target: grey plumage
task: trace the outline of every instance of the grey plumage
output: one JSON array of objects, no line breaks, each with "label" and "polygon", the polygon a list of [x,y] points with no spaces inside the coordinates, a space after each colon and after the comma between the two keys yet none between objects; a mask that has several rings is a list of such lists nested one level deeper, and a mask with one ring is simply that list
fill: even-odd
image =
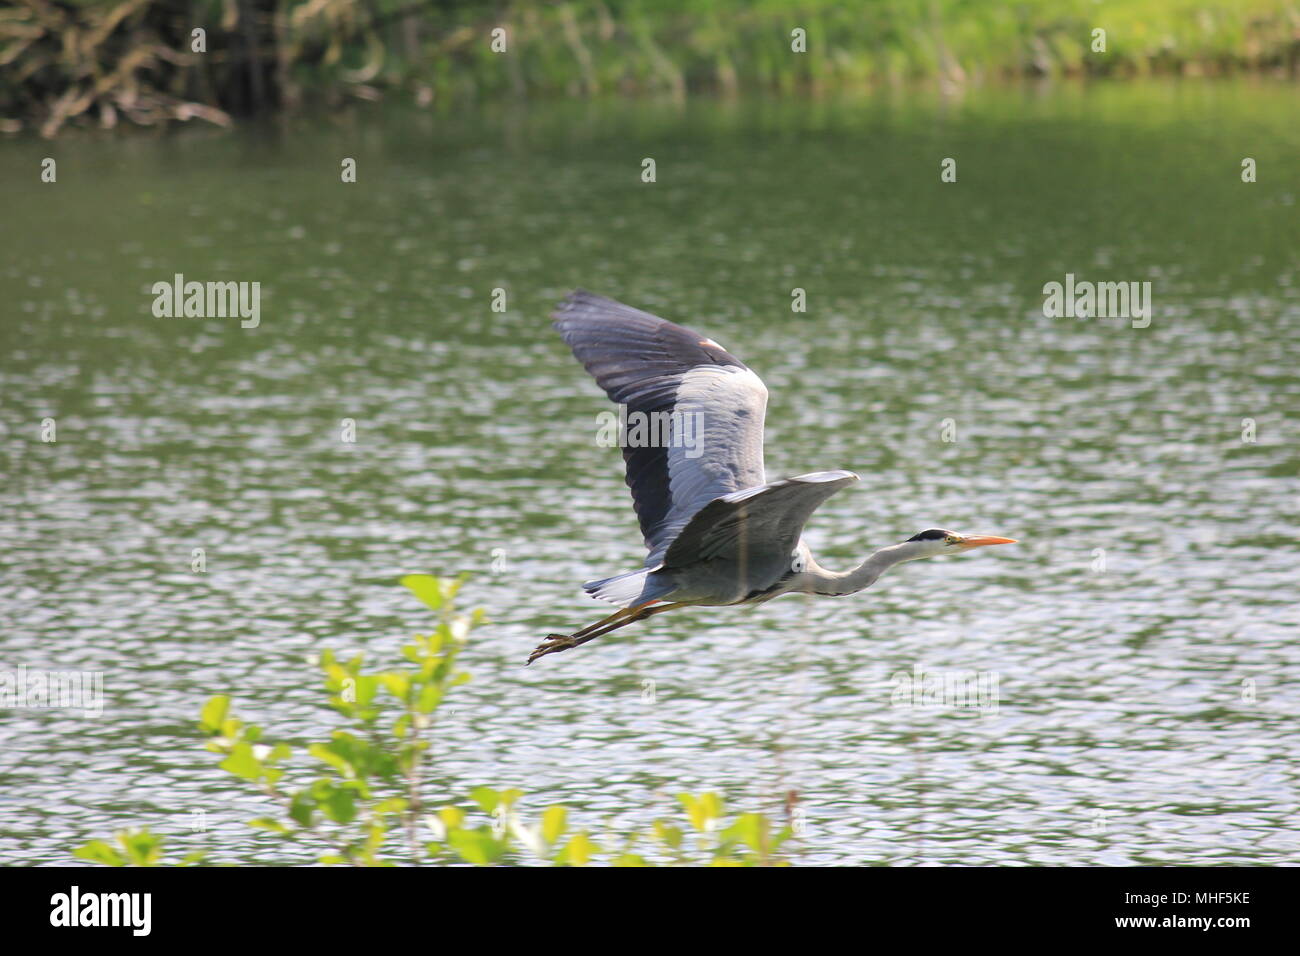
[{"label": "grey plumage", "polygon": [[763,462],[763,431],[768,393],[760,378],[736,357],[701,333],[580,289],[568,297],[554,313],[554,327],[611,400],[633,412],[688,416],[702,424],[698,458],[673,440],[653,447],[623,448],[629,484],[649,554],[644,569],[585,584],[587,592],[625,607],[651,600],[686,597],[699,604],[730,604],[754,591],[766,591],[789,572],[804,523],[825,499],[857,477],[848,472],[819,473],[767,484]]},{"label": "grey plumage", "polygon": [[764,482],[762,448],[767,392],[761,381],[738,359],[701,334],[601,296],[578,289],[554,312],[554,327],[613,402],[626,406],[629,414],[703,415],[705,454],[698,458],[687,457],[685,449],[670,446],[625,447],[626,479],[653,564],[692,515],[716,496]]},{"label": "grey plumage", "polygon": [[667,441],[624,445],[626,476],[648,554],[643,568],[586,583],[587,593],[624,609],[570,635],[551,634],[528,660],[574,647],[637,620],[681,606],[758,603],[792,591],[846,595],[869,585],[890,565],[966,546],[1009,542],[1000,538],[965,538],[950,532],[923,533],[910,541],[877,551],[853,571],[840,574],[819,567],[802,538],[803,525],[826,499],[859,478],[850,471],[824,471],[768,482],[763,465],[763,432],[768,392],[760,378],[733,354],[699,332],[580,289],[566,298],[553,315],[555,329],[613,402],[626,406],[628,416],[665,416],[670,423]]},{"label": "grey plumage", "polygon": [[570,295],[553,314],[557,331],[611,401],[627,406],[629,413],[688,416],[702,424],[698,457],[691,458],[679,442],[623,449],[628,482],[648,553],[644,569],[585,584],[587,592],[624,607],[689,592],[693,604],[733,604],[751,592],[768,590],[789,572],[804,524],[823,501],[858,478],[851,472],[820,472],[768,484],[763,469],[763,420],[767,410],[767,388],[749,366],[701,333],[581,289]]}]

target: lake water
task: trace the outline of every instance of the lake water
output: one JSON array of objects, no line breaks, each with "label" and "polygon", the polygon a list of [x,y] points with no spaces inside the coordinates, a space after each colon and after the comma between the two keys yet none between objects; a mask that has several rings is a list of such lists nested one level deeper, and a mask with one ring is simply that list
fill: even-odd
[{"label": "lake water", "polygon": [[[387,662],[429,615],[395,582],[405,572],[474,573],[463,599],[491,616],[462,658],[475,680],[454,693],[428,794],[435,802],[481,785],[524,788],[526,810],[562,800],[598,836],[676,813],[674,793],[717,789],[733,810],[768,809],[796,790],[806,826],[795,856],[804,864],[1071,864],[1296,863],[1300,758],[1300,262],[1300,131],[1294,86],[1150,84],[815,102],[537,103],[448,116],[392,110],[242,129],[9,141],[0,153],[4,229],[0,252],[0,669],[102,670],[106,709],[99,718],[41,708],[0,711],[0,863],[69,863],[71,847],[131,825],[168,834],[172,851],[207,848],[213,861],[301,861],[243,823],[266,808],[216,768],[193,728],[209,695],[232,693],[238,714],[296,742],[335,726],[306,658],[326,646]],[[820,562],[836,569],[931,526],[1014,536],[1020,545],[906,565],[852,598],[788,597],[755,609],[697,609],[667,615],[525,669],[522,661],[545,632],[585,625],[608,610],[580,594],[579,582],[638,566],[643,556],[617,453],[595,441],[605,400],[549,327],[549,308],[579,285],[697,327],[745,359],[769,384],[768,474],[849,468],[864,479],[820,509],[807,533]],[[261,320],[154,318],[149,287],[173,277],[261,282]],[[1045,318],[1043,285],[1078,280],[1152,282],[1153,318]],[[894,692],[915,668],[932,677],[974,675],[996,689],[996,707],[907,707]],[[357,159],[358,182],[340,183],[342,158]],[[38,180],[45,156],[57,159],[57,184]],[[207,573],[191,572],[192,549],[205,549]],[[1257,161],[1258,182],[1241,182],[1245,157]],[[356,443],[340,441],[341,420],[356,421]],[[957,182],[941,182],[943,159],[956,159]],[[806,290],[807,312],[791,311],[792,289]]]}]

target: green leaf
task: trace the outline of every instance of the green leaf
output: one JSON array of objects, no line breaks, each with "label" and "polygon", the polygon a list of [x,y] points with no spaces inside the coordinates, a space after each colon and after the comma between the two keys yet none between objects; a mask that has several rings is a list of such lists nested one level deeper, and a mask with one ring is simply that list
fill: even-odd
[{"label": "green leaf", "polygon": [[211,734],[220,733],[228,711],[231,697],[223,695],[219,695],[211,698],[202,708],[200,718],[200,728]]},{"label": "green leaf", "polygon": [[757,853],[764,852],[764,838],[768,828],[766,819],[762,815],[755,813],[747,813],[739,816],[734,823],[723,832],[722,837],[742,843]]},{"label": "green leaf", "polygon": [[262,762],[256,759],[253,754],[253,744],[246,742],[240,742],[235,744],[227,758],[219,764],[220,768],[225,770],[243,779],[255,782],[261,777],[263,767]]},{"label": "green leaf", "polygon": [[154,835],[147,828],[138,831],[128,830],[118,834],[118,840],[125,850],[130,863],[141,866],[152,866],[157,865],[161,857],[162,849],[162,838]]},{"label": "green leaf", "polygon": [[337,823],[350,823],[357,815],[356,800],[354,791],[345,787],[337,787],[325,781],[325,787],[316,786],[320,789],[316,795],[321,810],[325,816]]},{"label": "green leaf", "polygon": [[308,753],[338,770],[345,777],[352,778],[357,776],[356,768],[350,761],[337,751],[335,743],[314,743],[308,746]]},{"label": "green leaf", "polygon": [[555,862],[560,865],[582,866],[587,864],[594,853],[599,851],[599,847],[591,841],[584,830],[574,835],[556,857]]},{"label": "green leaf", "polygon": [[466,816],[464,811],[457,807],[447,806],[438,811],[438,815],[445,827],[450,830],[459,828],[462,826]]},{"label": "green leaf", "polygon": [[679,794],[678,798],[686,810],[690,823],[697,831],[704,832],[712,828],[712,824],[722,816],[722,804],[716,793],[708,792],[697,797],[686,793]]},{"label": "green leaf", "polygon": [[290,803],[289,814],[292,819],[304,827],[311,827],[314,814],[318,806],[318,802],[309,790],[305,789],[295,793]]},{"label": "green leaf", "polygon": [[126,866],[126,861],[115,848],[103,841],[95,840],[73,850],[73,854],[78,858],[111,866]]},{"label": "green leaf", "polygon": [[355,679],[355,688],[356,704],[362,706],[369,704],[374,700],[380,685],[379,681],[375,676],[358,674]]},{"label": "green leaf", "polygon": [[411,574],[401,578],[399,583],[406,587],[420,600],[433,611],[439,611],[444,603],[442,580],[434,576],[421,574]]},{"label": "green leaf", "polygon": [[544,811],[542,818],[542,836],[546,843],[551,844],[555,843],[563,833],[567,824],[567,809],[562,806],[556,805],[548,808]]},{"label": "green leaf", "polygon": [[783,828],[771,838],[770,849],[774,852],[783,844],[793,837],[794,833],[792,828],[788,826]]},{"label": "green leaf", "polygon": [[421,713],[429,714],[436,710],[442,699],[442,689],[436,684],[431,684],[423,685],[415,708]]},{"label": "green leaf", "polygon": [[501,801],[501,795],[498,791],[485,787],[479,787],[469,792],[469,796],[486,814],[492,814]]},{"label": "green leaf", "polygon": [[378,815],[397,814],[404,812],[407,808],[408,802],[405,798],[397,797],[391,797],[377,803],[373,808],[373,812]]},{"label": "green leaf", "polygon": [[410,680],[406,675],[396,672],[388,671],[376,675],[385,687],[398,701],[405,702],[410,690]]},{"label": "green leaf", "polygon": [[453,830],[448,833],[448,842],[465,861],[477,865],[489,865],[499,860],[504,853],[505,847],[503,843],[497,840],[484,827],[477,830]]},{"label": "green leaf", "polygon": [[674,825],[661,821],[656,821],[653,826],[653,833],[658,840],[672,850],[680,850],[684,837],[683,831]]},{"label": "green leaf", "polygon": [[248,821],[248,825],[251,827],[268,831],[280,834],[288,834],[292,832],[289,827],[277,820],[267,817],[261,817]]}]

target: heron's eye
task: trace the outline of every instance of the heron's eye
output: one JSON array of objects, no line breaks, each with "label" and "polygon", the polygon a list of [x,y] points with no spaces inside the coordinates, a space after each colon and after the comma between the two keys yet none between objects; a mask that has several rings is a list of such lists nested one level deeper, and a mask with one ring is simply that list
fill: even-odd
[{"label": "heron's eye", "polygon": [[805,569],[805,560],[801,553],[796,553],[792,556],[791,569],[794,573],[802,573]]}]

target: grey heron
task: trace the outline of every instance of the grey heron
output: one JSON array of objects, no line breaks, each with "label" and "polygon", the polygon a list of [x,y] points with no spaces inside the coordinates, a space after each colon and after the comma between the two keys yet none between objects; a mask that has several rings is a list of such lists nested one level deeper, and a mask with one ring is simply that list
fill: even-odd
[{"label": "grey heron", "polygon": [[[601,296],[577,289],[552,314],[556,330],[608,396],[631,416],[667,415],[668,428],[658,441],[623,442],[626,477],[648,554],[643,568],[586,583],[586,593],[619,606],[613,614],[568,635],[550,634],[530,655],[527,662],[577,646],[653,615],[688,606],[720,606],[762,603],[789,592],[845,596],[871,586],[888,568],[907,561],[1015,542],[1008,538],[929,529],[873,553],[855,569],[840,573],[820,567],[801,535],[806,522],[823,501],[859,478],[852,471],[823,471],[767,482],[763,462],[763,431],[768,392],[760,377],[715,341],[692,330]],[[691,423],[697,425],[693,443],[678,441]]]}]

